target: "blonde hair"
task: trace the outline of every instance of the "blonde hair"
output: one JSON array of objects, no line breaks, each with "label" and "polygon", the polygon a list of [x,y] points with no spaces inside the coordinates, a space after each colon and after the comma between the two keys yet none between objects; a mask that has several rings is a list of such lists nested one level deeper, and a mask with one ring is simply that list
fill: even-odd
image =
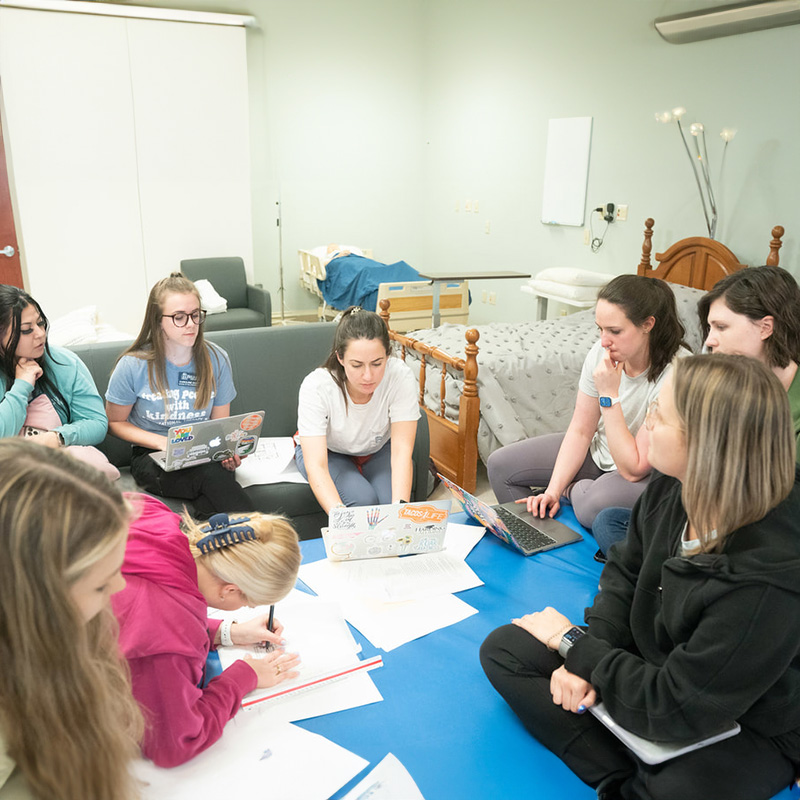
[{"label": "blonde hair", "polygon": [[[128,355],[147,361],[149,385],[164,398],[166,420],[169,420],[169,403],[164,339],[161,327],[163,304],[165,297],[169,294],[190,294],[195,296],[200,306],[200,295],[194,283],[178,272],[172,272],[170,276],[159,281],[152,288],[149,295],[142,327],[135,341],[121,354],[120,359]],[[205,342],[201,323],[193,348],[193,357],[197,378],[195,409],[205,408],[209,403],[216,386],[211,359],[211,353],[219,363],[223,358],[215,346]]]},{"label": "blonde hair", "polygon": [[209,533],[185,513],[183,519],[184,527],[193,557],[219,579],[226,583],[235,584],[245,596],[248,603],[255,605],[274,604],[286,596],[295,584],[301,560],[301,556],[297,534],[288,519],[282,516],[258,513],[251,513],[243,515],[230,514],[231,518],[245,516],[250,519],[242,524],[253,528],[256,540],[241,542],[203,554],[197,547],[197,542]]},{"label": "blonde hair", "polygon": [[688,454],[687,470],[682,485],[682,498],[688,517],[706,552],[721,549],[726,536],[735,530],[762,518],[789,495],[795,480],[796,445],[787,394],[772,371],[757,360],[741,356],[719,354],[695,356],[676,360],[673,367],[674,402],[685,432]]},{"label": "blonde hair", "polygon": [[62,452],[18,439],[0,440],[0,727],[9,756],[16,762],[33,796],[45,800],[105,800],[138,796],[127,763],[137,755],[143,724],[140,711],[132,696],[127,664],[118,652],[116,621],[109,606],[86,623],[70,594],[72,585],[125,539],[129,518],[128,507],[119,491],[99,472]]}]

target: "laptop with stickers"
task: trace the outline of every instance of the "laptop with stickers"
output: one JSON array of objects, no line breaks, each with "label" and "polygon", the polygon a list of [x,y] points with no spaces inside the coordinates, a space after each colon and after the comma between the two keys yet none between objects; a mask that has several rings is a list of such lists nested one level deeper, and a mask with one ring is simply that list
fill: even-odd
[{"label": "laptop with stickers", "polygon": [[213,461],[220,462],[235,455],[243,457],[255,452],[265,415],[264,410],[240,415],[194,422],[181,423],[170,428],[167,434],[167,450],[150,453],[151,458],[163,469],[168,472],[184,469]]},{"label": "laptop with stickers", "polygon": [[447,500],[370,506],[333,508],[330,513],[328,528],[322,528],[323,541],[328,559],[334,561],[380,558],[384,557],[435,552],[443,549],[451,502]]},{"label": "laptop with stickers", "polygon": [[490,506],[440,474],[440,478],[463,508],[466,513],[482,525],[491,533],[525,556],[551,549],[582,540],[582,535],[560,522],[548,517],[540,518],[532,515],[523,504],[507,503],[500,505]]}]

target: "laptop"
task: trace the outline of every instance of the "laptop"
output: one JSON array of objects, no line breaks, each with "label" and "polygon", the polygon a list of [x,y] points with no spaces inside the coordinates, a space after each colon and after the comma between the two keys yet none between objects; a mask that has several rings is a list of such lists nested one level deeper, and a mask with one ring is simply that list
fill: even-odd
[{"label": "laptop", "polygon": [[658,742],[646,739],[631,732],[617,723],[611,716],[601,702],[589,707],[590,712],[646,764],[654,765],[717,742],[738,734],[741,729],[739,724],[735,722],[719,733],[700,740],[677,742]]},{"label": "laptop", "polygon": [[580,534],[562,523],[548,517],[543,518],[535,517],[525,508],[524,504],[509,503],[491,506],[467,492],[449,479],[439,474],[439,478],[463,507],[465,512],[497,537],[525,556],[563,546],[584,539]]},{"label": "laptop", "polygon": [[235,454],[243,457],[255,452],[265,414],[264,410],[240,415],[194,422],[182,423],[171,427],[167,434],[167,450],[150,453],[151,458],[166,472],[189,468],[213,461],[219,462],[231,457]]},{"label": "laptop", "polygon": [[333,561],[344,561],[437,552],[443,549],[451,500],[354,507],[333,508],[329,515],[329,526],[321,530],[327,558]]}]

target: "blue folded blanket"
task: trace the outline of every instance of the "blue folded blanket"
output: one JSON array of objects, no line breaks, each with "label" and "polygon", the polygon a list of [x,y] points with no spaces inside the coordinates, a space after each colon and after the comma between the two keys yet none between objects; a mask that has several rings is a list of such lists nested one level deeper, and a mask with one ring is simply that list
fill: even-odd
[{"label": "blue folded blanket", "polygon": [[376,311],[378,287],[382,283],[420,280],[419,273],[405,262],[401,261],[388,265],[361,256],[349,255],[335,258],[326,266],[327,280],[317,282],[326,303],[335,308],[344,309],[352,305],[358,305],[367,310]]}]

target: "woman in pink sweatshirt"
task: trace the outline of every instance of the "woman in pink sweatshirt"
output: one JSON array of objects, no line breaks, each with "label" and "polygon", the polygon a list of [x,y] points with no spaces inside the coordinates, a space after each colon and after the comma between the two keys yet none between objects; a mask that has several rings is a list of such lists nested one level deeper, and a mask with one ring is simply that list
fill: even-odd
[{"label": "woman in pink sweatshirt", "polygon": [[[296,675],[297,656],[282,650],[282,626],[276,621],[270,633],[266,616],[228,625],[207,617],[207,606],[226,610],[278,602],[294,587],[301,557],[296,533],[285,518],[257,513],[230,519],[224,514],[214,515],[202,529],[187,517],[182,519],[156,498],[145,495],[128,496],[141,511],[131,526],[122,571],[128,585],[113,597],[113,608],[120,625],[120,646],[130,665],[134,696],[145,712],[146,728],[142,749],[144,755],[163,767],[179,766],[218,740],[227,721],[238,711],[243,696],[257,688],[270,687]],[[221,643],[243,645],[268,641],[279,647],[263,659],[247,659],[235,663],[203,687],[206,659],[210,649]]]}]

